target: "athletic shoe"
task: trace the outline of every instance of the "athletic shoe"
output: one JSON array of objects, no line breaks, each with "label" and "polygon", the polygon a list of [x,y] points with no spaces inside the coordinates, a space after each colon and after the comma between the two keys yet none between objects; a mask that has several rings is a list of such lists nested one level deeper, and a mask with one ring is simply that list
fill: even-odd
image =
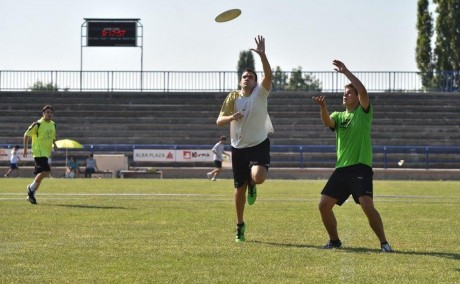
[{"label": "athletic shoe", "polygon": [[212,178],[212,174],[211,173],[207,173],[207,178],[210,179]]},{"label": "athletic shoe", "polygon": [[216,181],[216,178],[214,177],[210,180],[215,181]]},{"label": "athletic shoe", "polygon": [[245,235],[244,237],[245,229],[246,227],[244,223],[243,224],[242,226],[238,226],[237,224],[236,231],[236,235],[235,242],[244,242],[245,240]]},{"label": "athletic shoe", "polygon": [[338,249],[342,248],[342,242],[340,241],[336,242],[332,242],[330,241],[322,248],[325,249]]},{"label": "athletic shoe", "polygon": [[32,204],[37,204],[34,194],[34,192],[30,187],[30,185],[27,186],[28,194],[27,200]]},{"label": "athletic shoe", "polygon": [[255,184],[253,185],[252,186],[249,182],[248,184],[248,196],[247,200],[249,205],[253,205],[255,203],[257,196],[257,189]]},{"label": "athletic shoe", "polygon": [[389,253],[394,252],[390,245],[387,243],[385,244],[381,244],[381,251],[385,253]]}]

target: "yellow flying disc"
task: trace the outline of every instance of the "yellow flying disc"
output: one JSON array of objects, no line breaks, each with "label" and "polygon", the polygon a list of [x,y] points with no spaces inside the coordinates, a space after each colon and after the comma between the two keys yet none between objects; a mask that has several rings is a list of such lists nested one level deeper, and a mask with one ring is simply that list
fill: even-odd
[{"label": "yellow flying disc", "polygon": [[219,14],[215,19],[215,21],[220,23],[230,21],[236,18],[241,15],[241,10],[239,9],[231,9],[229,10],[228,10]]}]

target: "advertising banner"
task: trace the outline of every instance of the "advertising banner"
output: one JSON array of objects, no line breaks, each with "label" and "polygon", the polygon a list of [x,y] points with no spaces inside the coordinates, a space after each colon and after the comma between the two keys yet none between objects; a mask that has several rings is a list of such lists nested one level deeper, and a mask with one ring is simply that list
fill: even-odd
[{"label": "advertising banner", "polygon": [[152,162],[150,161],[159,162],[208,162],[213,161],[213,154],[211,150],[207,150],[185,149],[181,150],[149,149],[134,149],[133,156],[133,160],[137,162],[145,161]]},{"label": "advertising banner", "polygon": [[143,161],[169,162],[174,162],[175,160],[175,150],[165,150],[145,149],[134,149],[133,154],[133,160],[138,162]]},{"label": "advertising banner", "polygon": [[[11,154],[11,150],[13,149],[1,148],[0,149],[0,161],[9,161]],[[18,152],[19,159],[22,161],[33,161],[33,154],[31,149],[28,150],[28,154],[27,158],[23,158],[23,149],[18,149],[17,154]]]},{"label": "advertising banner", "polygon": [[188,150],[176,150],[176,162],[206,162],[213,161],[213,154],[211,150],[190,150],[186,149]]}]

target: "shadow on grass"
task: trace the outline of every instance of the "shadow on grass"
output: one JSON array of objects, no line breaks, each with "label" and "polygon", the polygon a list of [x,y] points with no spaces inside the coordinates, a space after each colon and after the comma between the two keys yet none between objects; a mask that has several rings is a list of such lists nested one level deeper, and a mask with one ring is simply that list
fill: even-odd
[{"label": "shadow on grass", "polygon": [[[456,253],[438,252],[432,252],[410,251],[405,251],[395,250],[392,254],[408,255],[427,256],[432,256],[445,258],[449,259],[460,260],[460,254]],[[320,249],[322,250],[323,246],[316,246],[305,244],[295,244],[283,243],[267,242],[255,240],[246,242],[250,243],[255,243],[283,247],[309,248]],[[335,249],[338,251],[342,251],[356,253],[375,253],[381,251],[378,249],[373,249],[361,247],[344,247],[340,249]]]},{"label": "shadow on grass", "polygon": [[56,206],[73,208],[92,209],[114,209],[125,210],[132,209],[134,208],[129,208],[118,206],[104,206],[90,205],[72,204],[58,204],[56,205],[48,205],[51,206]]},{"label": "shadow on grass", "polygon": [[248,243],[255,243],[267,245],[283,247],[287,247],[304,248],[313,248],[320,249],[323,247],[319,246],[316,246],[304,244],[293,244],[283,243],[267,242],[255,240],[249,240],[245,242]]}]

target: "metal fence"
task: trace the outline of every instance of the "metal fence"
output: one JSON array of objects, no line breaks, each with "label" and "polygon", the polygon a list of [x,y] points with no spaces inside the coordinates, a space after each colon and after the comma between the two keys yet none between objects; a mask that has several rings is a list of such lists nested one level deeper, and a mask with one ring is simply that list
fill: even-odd
[{"label": "metal fence", "polygon": [[[373,166],[376,168],[382,168],[386,169],[391,168],[426,169],[460,169],[460,146],[382,146],[378,145],[373,147]],[[271,158],[272,166],[277,167],[295,167],[302,168],[321,167],[334,168],[336,160],[336,146],[309,145],[271,145]],[[131,165],[136,165],[133,160],[133,153],[134,149],[168,149],[172,150],[191,149],[211,149],[213,145],[174,145],[152,144],[85,144],[82,149],[69,149],[73,156],[76,153],[84,153],[85,157],[88,152],[92,152],[102,154],[106,153],[115,154],[123,154],[127,156]],[[53,157],[53,164],[65,164],[65,157],[61,151],[61,156],[55,153]],[[9,149],[15,145],[4,144],[0,144],[0,148]],[[230,146],[227,145],[225,150],[230,151]],[[4,159],[2,164],[7,165],[7,160]],[[179,163],[174,166],[185,166]],[[0,166],[2,163],[2,159],[0,159]],[[157,165],[162,162],[156,162]]]},{"label": "metal fence", "polygon": [[[184,91],[191,92],[224,92],[236,89],[239,81],[237,72],[231,71],[93,71],[30,71],[6,70],[0,72],[0,91],[30,91],[34,89],[34,85],[39,81],[44,86],[48,85],[60,91],[123,91],[178,92]],[[425,89],[422,84],[422,74],[418,72],[402,72],[398,71],[378,72],[359,72],[353,72],[365,85],[369,92],[424,92]],[[315,81],[317,87],[310,91],[335,92],[342,91],[343,87],[348,81],[346,77],[334,71],[314,72],[302,71],[302,78]],[[444,79],[437,83],[438,87],[429,90],[445,92],[460,91],[459,82],[460,71],[438,73],[438,78]],[[301,91],[310,90],[304,86],[297,90],[289,87],[289,81],[293,72],[280,72],[281,77],[285,80],[280,84],[274,84],[274,91]],[[263,76],[263,72],[258,72],[259,77]]]},{"label": "metal fence", "polygon": [[[460,169],[460,146],[373,146],[373,163],[374,167],[385,168],[419,168],[428,170],[431,169]],[[285,146],[271,146],[272,153],[291,153],[297,156],[296,160],[300,168],[308,167],[312,164],[326,164],[331,167],[335,167],[336,157],[336,146],[308,145]],[[283,155],[280,155],[279,161],[283,161]],[[318,155],[310,155],[312,154],[320,154]]]}]

